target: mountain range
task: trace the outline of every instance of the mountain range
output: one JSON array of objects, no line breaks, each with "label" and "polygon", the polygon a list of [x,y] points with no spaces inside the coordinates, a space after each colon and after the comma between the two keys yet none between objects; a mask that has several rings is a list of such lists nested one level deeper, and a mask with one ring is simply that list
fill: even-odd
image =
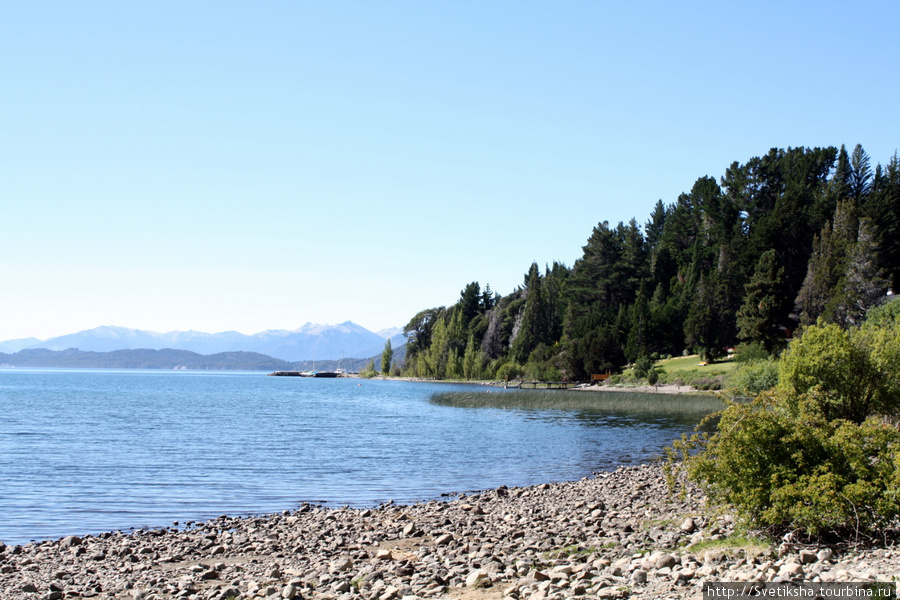
[{"label": "mountain range", "polygon": [[120,350],[148,349],[155,350],[168,349],[185,350],[203,355],[231,352],[253,352],[291,362],[307,360],[336,360],[343,357],[361,358],[379,355],[390,338],[394,348],[404,345],[406,339],[398,328],[375,333],[348,321],[337,325],[306,324],[296,330],[269,330],[250,335],[234,331],[211,333],[192,331],[172,331],[163,333],[115,326],[104,326],[43,340],[29,338],[0,342],[0,352],[13,353],[28,349],[43,349],[60,351],[74,348],[86,352],[110,352]]}]

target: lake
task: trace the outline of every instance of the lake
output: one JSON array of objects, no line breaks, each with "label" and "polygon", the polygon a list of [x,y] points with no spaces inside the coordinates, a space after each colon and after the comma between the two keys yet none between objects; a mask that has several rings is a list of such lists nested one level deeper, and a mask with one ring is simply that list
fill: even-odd
[{"label": "lake", "polygon": [[484,489],[578,479],[620,465],[639,464],[660,456],[663,447],[695,426],[712,402],[675,397],[635,399],[634,395],[567,392],[516,392],[473,385],[372,380],[265,377],[266,373],[112,370],[0,369],[0,540],[8,544],[134,528],[170,526],[173,521],[204,520],[221,515],[261,514],[293,509],[303,502],[332,505],[376,505],[389,500],[404,503]]}]

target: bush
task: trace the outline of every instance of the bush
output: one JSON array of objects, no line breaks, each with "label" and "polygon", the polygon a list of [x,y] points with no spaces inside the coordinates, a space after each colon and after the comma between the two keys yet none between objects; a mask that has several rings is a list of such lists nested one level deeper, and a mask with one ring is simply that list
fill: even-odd
[{"label": "bush", "polygon": [[511,361],[506,363],[505,363],[498,368],[496,375],[498,379],[508,382],[509,381],[514,380],[522,376],[524,370],[516,363]]},{"label": "bush", "polygon": [[[830,531],[849,536],[873,535],[900,517],[900,430],[885,421],[900,414],[900,332],[895,322],[874,321],[857,330],[845,331],[833,325],[810,326],[800,339],[794,341],[779,363],[779,387],[760,393],[750,404],[731,404],[719,414],[715,432],[681,439],[670,451],[669,474],[685,473],[702,486],[712,501],[729,504],[752,526],[776,530],[797,529],[814,536]],[[770,360],[755,366],[750,362],[735,373],[761,388],[774,369]]]},{"label": "bush", "polygon": [[[762,394],[752,404],[732,404],[722,413],[716,432],[710,437],[695,436],[677,443],[674,447],[683,453],[688,475],[702,486],[712,501],[732,505],[751,526],[782,530],[799,529],[810,535],[819,535],[827,531],[857,534],[873,534],[900,515],[900,432],[873,417],[859,424],[843,420],[825,420],[816,406],[817,400],[808,395],[790,402],[785,401],[786,391]],[[701,452],[687,456],[700,447]]]},{"label": "bush", "polygon": [[645,378],[653,367],[653,362],[645,355],[640,357],[635,361],[634,370],[636,377],[641,378]]},{"label": "bush", "polygon": [[799,340],[795,340],[781,358],[779,372],[780,386],[789,392],[791,398],[797,398],[816,387],[821,389],[816,396],[819,408],[827,419],[847,419],[860,424],[870,414],[893,414],[900,410],[900,328],[896,325],[885,327],[879,324],[865,325],[861,329],[846,331],[833,324],[820,323],[808,328]]},{"label": "bush", "polygon": [[735,350],[734,360],[737,362],[748,362],[768,359],[770,355],[763,344],[759,342],[750,342],[738,345]]},{"label": "bush", "polygon": [[727,375],[726,382],[728,387],[735,389],[738,393],[749,396],[755,396],[764,391],[775,387],[778,383],[778,362],[771,358],[756,360],[743,362]]},{"label": "bush", "polygon": [[691,386],[699,390],[717,390],[722,389],[725,377],[722,371],[714,370],[694,370],[679,370],[672,373],[665,372],[660,373],[658,381],[660,383],[682,386],[686,385]]},{"label": "bush", "polygon": [[365,378],[372,378],[378,375],[378,373],[375,369],[374,364],[374,360],[370,359],[366,364],[364,368],[360,371],[359,376]]},{"label": "bush", "polygon": [[706,391],[713,391],[722,389],[724,377],[723,375],[717,375],[719,376],[699,377],[691,380],[689,384],[696,389]]}]

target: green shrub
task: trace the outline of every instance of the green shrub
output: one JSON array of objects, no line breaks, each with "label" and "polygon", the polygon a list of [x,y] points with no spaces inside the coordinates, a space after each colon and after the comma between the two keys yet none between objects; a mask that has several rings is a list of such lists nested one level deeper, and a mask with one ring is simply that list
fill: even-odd
[{"label": "green shrub", "polygon": [[378,375],[378,373],[375,369],[374,364],[374,360],[370,359],[366,364],[364,368],[359,372],[359,376],[365,378],[372,378]]},{"label": "green shrub", "polygon": [[725,378],[724,372],[717,370],[680,370],[673,373],[665,372],[660,373],[658,381],[659,383],[676,385],[681,386],[686,385],[691,386],[699,390],[717,390],[722,389]]},{"label": "green shrub", "polygon": [[710,391],[721,390],[723,385],[724,375],[718,375],[714,376],[705,376],[696,378],[690,381],[689,385],[699,390]]},{"label": "green shrub", "polygon": [[[732,404],[722,411],[714,433],[684,438],[670,449],[669,474],[684,473],[701,485],[713,502],[729,504],[752,526],[777,530],[798,529],[812,536],[832,531],[846,535],[873,535],[900,516],[900,430],[886,421],[900,414],[900,333],[896,322],[874,321],[857,330],[845,331],[833,325],[818,324],[807,329],[780,359],[778,388],[761,392],[750,404]],[[771,376],[772,365],[759,366],[760,372],[750,378],[753,362],[737,370],[735,377],[745,376],[762,386],[763,375]]]},{"label": "green shrub", "polygon": [[640,357],[635,361],[634,370],[636,377],[641,378],[645,378],[653,367],[653,363],[648,356],[645,355]]},{"label": "green shrub", "polygon": [[497,370],[496,377],[501,380],[506,382],[520,378],[523,374],[523,368],[516,363],[511,361],[503,364]]},{"label": "green shrub", "polygon": [[749,396],[756,396],[761,392],[772,388],[778,384],[778,362],[770,357],[765,359],[748,361],[742,363],[727,375],[726,379],[727,387],[735,389],[739,393]]},{"label": "green shrub", "polygon": [[737,362],[748,362],[768,359],[770,355],[763,344],[759,342],[750,342],[738,345],[735,350],[734,360]]},{"label": "green shrub", "polygon": [[688,475],[702,486],[713,502],[732,505],[751,526],[781,530],[798,528],[811,536],[831,531],[859,534],[873,533],[900,515],[900,431],[873,417],[859,424],[843,420],[826,420],[816,406],[818,402],[810,393],[787,403],[785,390],[762,394],[751,404],[732,404],[721,413],[716,432],[711,437],[695,436],[675,444],[676,449],[682,451]]},{"label": "green shrub", "polygon": [[808,328],[799,340],[795,340],[781,358],[779,372],[780,386],[791,393],[789,397],[796,398],[816,387],[821,388],[816,398],[825,417],[829,419],[847,419],[860,424],[870,414],[893,414],[900,411],[900,326],[896,325],[885,327],[878,324],[865,325],[857,330],[844,330],[833,324],[820,323]]}]

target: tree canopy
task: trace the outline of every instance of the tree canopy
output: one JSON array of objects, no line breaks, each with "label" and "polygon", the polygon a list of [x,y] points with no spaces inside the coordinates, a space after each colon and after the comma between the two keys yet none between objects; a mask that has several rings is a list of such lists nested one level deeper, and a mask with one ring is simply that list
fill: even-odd
[{"label": "tree canopy", "polygon": [[739,342],[761,343],[770,353],[780,350],[791,333],[820,319],[844,327],[859,323],[868,308],[879,303],[889,288],[896,285],[900,264],[900,164],[896,153],[886,165],[875,166],[860,145],[849,152],[843,147],[773,149],[744,163],[733,162],[719,179],[704,175],[670,204],[659,200],[642,227],[635,218],[626,223],[597,222],[573,266],[530,264],[519,287],[503,297],[476,282],[466,284],[455,305],[424,310],[412,318],[404,330],[408,338],[405,374],[424,377],[494,378],[503,365],[515,363],[522,374],[581,381],[644,357],[698,352],[711,361]]}]

